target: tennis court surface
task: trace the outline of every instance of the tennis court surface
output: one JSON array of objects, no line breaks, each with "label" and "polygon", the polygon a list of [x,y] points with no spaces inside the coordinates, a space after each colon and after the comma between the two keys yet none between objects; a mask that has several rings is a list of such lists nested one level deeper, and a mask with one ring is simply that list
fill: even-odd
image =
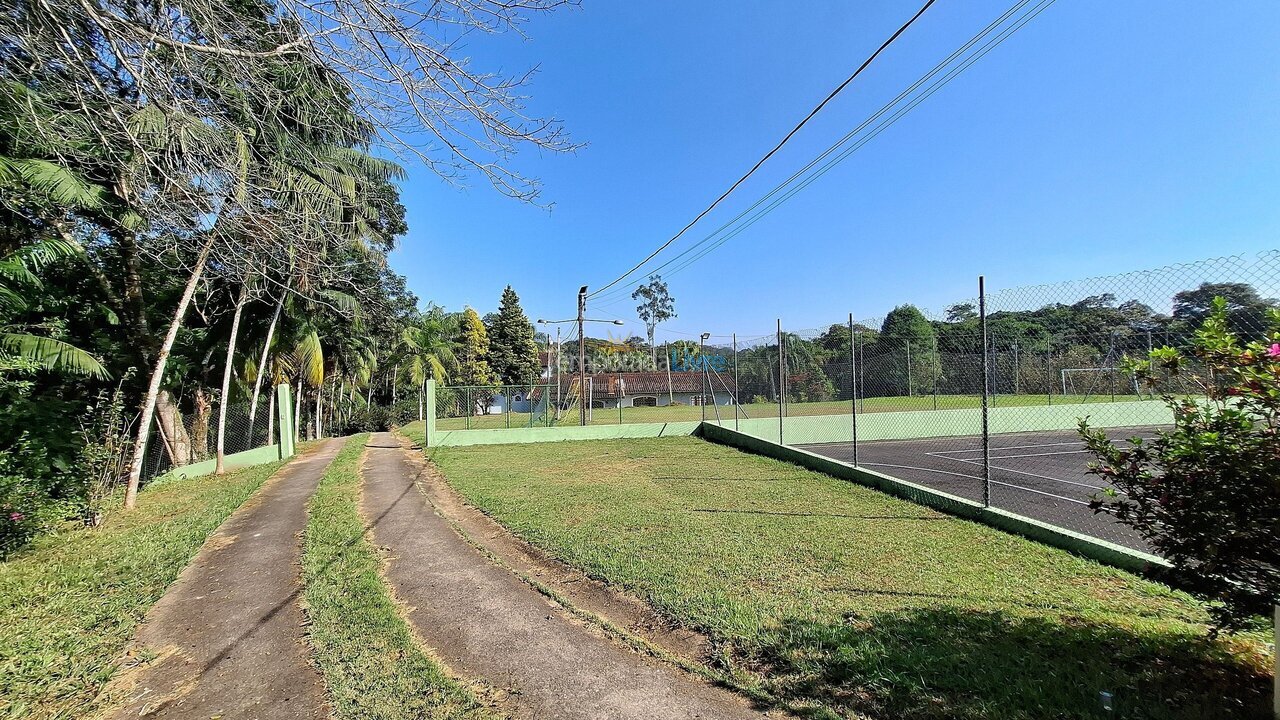
[{"label": "tennis court surface", "polygon": [[[1101,493],[1106,485],[1099,477],[1086,473],[1092,458],[1075,430],[995,434],[990,437],[991,505],[1051,524],[1139,550],[1151,550],[1135,532],[1105,514],[1096,514],[1087,506],[1090,498]],[[982,502],[982,448],[980,435],[921,439],[860,442],[857,447],[858,465],[896,478],[975,501]],[[833,443],[800,446],[804,449],[848,463],[854,462],[853,443]],[[1158,426],[1114,428],[1107,433],[1115,441],[1134,437],[1153,438]]]}]

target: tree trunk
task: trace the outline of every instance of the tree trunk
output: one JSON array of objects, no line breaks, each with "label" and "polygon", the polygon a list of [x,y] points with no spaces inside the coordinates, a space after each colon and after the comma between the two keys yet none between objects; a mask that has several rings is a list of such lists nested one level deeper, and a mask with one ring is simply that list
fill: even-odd
[{"label": "tree trunk", "polygon": [[[247,279],[242,286],[235,305],[228,343],[220,396],[215,469],[215,475],[224,475],[226,471],[225,466],[225,443],[227,408],[233,371],[234,356],[243,309],[248,297],[248,284]],[[252,445],[252,434],[250,430],[249,444]]]},{"label": "tree trunk", "polygon": [[138,427],[129,470],[124,503],[126,510],[136,506],[137,494],[140,484],[143,465],[157,398],[171,351],[186,312],[190,305],[200,278],[205,268],[213,243],[212,233],[201,249],[174,314],[165,337],[157,353],[147,391],[142,403]]},{"label": "tree trunk", "polygon": [[207,459],[209,452],[208,442],[209,424],[212,404],[207,392],[202,387],[198,387],[195,394],[195,411],[193,422],[192,438],[195,459],[201,461]]},{"label": "tree trunk", "polygon": [[397,389],[398,383],[398,365],[393,367],[393,374],[391,386],[392,398],[392,407],[396,404],[398,397]]},{"label": "tree trunk", "polygon": [[[257,406],[259,401],[263,375],[267,370],[267,363],[271,345],[286,294],[282,292],[274,311],[273,317],[269,325],[262,352],[260,356],[249,413],[249,431],[250,443],[252,444],[253,431],[255,424]],[[267,444],[271,445],[271,430],[269,426]],[[271,401],[274,402],[274,394]]]},{"label": "tree trunk", "polygon": [[322,416],[323,380],[316,391],[315,420],[315,439],[320,440],[323,436]]},{"label": "tree trunk", "polygon": [[424,407],[425,401],[425,387],[426,381],[424,377],[423,385],[419,393],[419,421],[425,421]]}]

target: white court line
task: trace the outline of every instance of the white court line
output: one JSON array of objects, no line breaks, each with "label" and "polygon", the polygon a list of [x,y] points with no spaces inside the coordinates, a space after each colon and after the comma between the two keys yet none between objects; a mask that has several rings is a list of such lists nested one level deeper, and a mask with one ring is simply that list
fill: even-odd
[{"label": "white court line", "polygon": [[[990,449],[995,450],[1005,450],[1028,449],[1061,445],[1078,445],[1080,441],[1068,442],[1045,443],[1026,445],[994,447]],[[938,455],[949,454],[962,453],[981,452],[981,447],[973,449],[954,450],[948,451],[938,451],[935,453],[929,453]]]},{"label": "white court line", "polygon": [[[1095,486],[1090,484],[1067,480],[1059,478],[1009,468],[992,466],[992,469],[1033,477],[1039,479],[1052,481],[1097,490],[1103,490],[1104,486]],[[981,466],[981,461],[977,460],[970,460],[955,458],[941,458],[969,464]],[[1029,487],[1024,489],[1032,490]]]},{"label": "white court line", "polygon": [[[914,470],[939,474],[943,474],[981,481],[984,479],[980,476],[966,475],[965,474],[919,467],[880,463],[860,463],[861,467],[883,467]],[[1087,506],[1086,502],[1019,485],[995,480],[990,480],[991,485],[998,485],[1034,493],[1065,501]]]},{"label": "white court line", "polygon": [[[1080,441],[1074,442],[1062,442],[1015,446],[994,446],[989,449],[995,451],[1000,451],[1024,449],[1032,449],[1063,445],[1079,445]],[[943,450],[927,453],[931,455],[940,456],[962,453],[980,453],[982,448],[955,450],[948,451]],[[1075,451],[1062,451],[1025,455],[1013,456],[1009,457],[1032,457],[1040,455],[1063,454],[1069,454],[1075,452],[1088,452],[1087,448]],[[1143,442],[1158,439],[1154,437],[1142,437]]]}]

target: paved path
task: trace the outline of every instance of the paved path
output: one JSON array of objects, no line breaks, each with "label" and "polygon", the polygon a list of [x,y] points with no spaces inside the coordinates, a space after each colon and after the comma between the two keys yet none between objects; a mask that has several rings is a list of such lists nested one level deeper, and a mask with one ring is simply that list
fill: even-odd
[{"label": "paved path", "polygon": [[322,474],[344,441],[332,439],[290,463],[220,526],[140,626],[135,643],[161,657],[120,679],[128,701],[109,715],[114,718],[166,718],[286,720],[328,718],[322,680],[309,663],[303,636],[303,614],[300,607],[300,535],[306,524],[306,506]]},{"label": "paved path", "polygon": [[671,666],[627,649],[602,636],[595,628],[569,618],[563,610],[503,568],[493,564],[459,536],[414,487],[420,470],[392,435],[383,433],[371,440],[364,469],[363,514],[372,521],[374,540],[391,551],[387,575],[398,597],[409,606],[409,619],[417,631],[453,671],[508,691],[515,715],[538,720],[593,720],[713,718],[731,720],[766,717],[733,693],[711,686]]}]

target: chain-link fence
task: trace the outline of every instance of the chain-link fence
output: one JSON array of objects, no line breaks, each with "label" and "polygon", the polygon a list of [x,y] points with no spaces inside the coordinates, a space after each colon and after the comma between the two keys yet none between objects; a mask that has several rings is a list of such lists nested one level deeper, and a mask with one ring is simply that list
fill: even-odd
[{"label": "chain-link fence", "polygon": [[[1103,481],[1087,472],[1091,457],[1078,436],[1081,421],[1117,439],[1149,438],[1173,422],[1166,398],[1196,398],[1204,392],[1190,383],[1196,371],[1163,378],[1159,386],[1140,384],[1125,362],[1163,346],[1185,348],[1204,320],[1216,296],[1227,299],[1231,328],[1245,339],[1258,339],[1267,332],[1267,311],[1280,305],[1280,251],[1249,257],[1233,257],[1128,274],[988,293],[978,282],[978,295],[949,305],[941,314],[902,304],[883,318],[855,319],[851,316],[822,329],[789,330],[780,321],[775,336],[734,354],[737,365],[753,368],[741,387],[753,420],[736,422],[740,431],[798,446],[903,480],[1138,549],[1145,549],[1137,534],[1088,508],[1090,499],[1106,490]],[[756,420],[769,408],[776,417]]]},{"label": "chain-link fence", "polygon": [[[157,477],[172,469],[216,458],[221,408],[212,393],[198,392],[187,398],[176,398],[166,392],[158,397],[154,429],[145,456],[143,477],[147,479]],[[255,407],[248,399],[236,399],[227,404],[223,438],[224,454],[230,455],[273,443],[277,434],[274,393],[263,393]]]},{"label": "chain-link fence", "polygon": [[547,427],[563,423],[572,415],[572,424],[578,424],[577,407],[581,397],[574,386],[558,396],[552,385],[530,383],[521,385],[463,386],[441,386],[436,389],[436,429],[441,430],[503,429],[526,427]]}]

